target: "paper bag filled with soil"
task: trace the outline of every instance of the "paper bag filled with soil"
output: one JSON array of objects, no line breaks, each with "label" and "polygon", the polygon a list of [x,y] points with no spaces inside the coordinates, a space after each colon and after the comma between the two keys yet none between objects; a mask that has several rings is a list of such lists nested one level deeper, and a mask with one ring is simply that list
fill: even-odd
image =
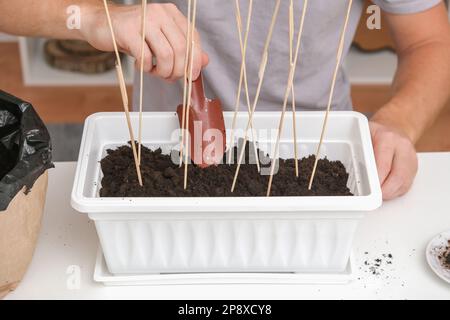
[{"label": "paper bag filled with soil", "polygon": [[49,134],[44,124],[31,105],[0,90],[0,299],[16,287],[25,273],[32,257],[39,232],[47,187],[47,169],[52,168],[51,153],[51,143]]}]

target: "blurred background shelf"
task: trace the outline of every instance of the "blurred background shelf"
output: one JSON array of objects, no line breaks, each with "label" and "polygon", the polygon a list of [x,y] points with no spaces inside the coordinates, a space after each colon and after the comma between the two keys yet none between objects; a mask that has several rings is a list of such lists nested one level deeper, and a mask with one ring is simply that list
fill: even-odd
[{"label": "blurred background shelf", "polygon": [[[67,71],[57,69],[47,64],[44,55],[44,44],[46,40],[42,38],[28,38],[20,37],[18,40],[21,60],[23,81],[25,86],[113,86],[117,85],[117,80],[115,70],[111,70],[107,72],[93,75]],[[356,48],[352,48],[344,63],[344,67],[352,84],[391,84],[397,65],[397,60],[396,56],[393,52],[386,50],[381,52],[365,53]],[[128,85],[132,85],[135,71],[133,58],[126,56],[123,59],[123,67],[126,81]],[[4,41],[14,41],[13,37],[5,37]]]},{"label": "blurred background shelf", "polygon": [[[60,70],[51,66],[45,61],[44,52],[44,46],[46,39],[42,38],[36,38],[18,37],[21,62],[23,82],[25,86],[53,86],[57,87],[66,86],[117,86],[117,77],[115,69],[99,74],[86,74],[75,72]],[[126,56],[122,60],[125,80],[128,86],[133,83],[134,71],[134,59]],[[123,4],[133,4],[136,0],[114,0],[115,2]]]},{"label": "blurred background shelf", "polygon": [[394,77],[397,66],[397,58],[394,52],[387,50],[377,52],[365,53],[354,47],[350,51],[344,63],[344,68],[346,71],[351,83],[355,85],[369,84],[374,85],[387,85],[391,84]]},{"label": "blurred background shelf", "polygon": [[[44,52],[44,46],[46,39],[40,38],[31,38],[19,37],[19,45],[21,60],[24,85],[29,86],[113,86],[117,85],[117,78],[115,69],[99,74],[86,74],[75,72],[60,70],[51,66],[45,61]],[[132,84],[134,75],[134,60],[126,55],[123,59],[123,67],[125,79],[128,84]]]},{"label": "blurred background shelf", "polygon": [[17,37],[13,36],[0,32],[0,43],[5,42],[17,42]]}]

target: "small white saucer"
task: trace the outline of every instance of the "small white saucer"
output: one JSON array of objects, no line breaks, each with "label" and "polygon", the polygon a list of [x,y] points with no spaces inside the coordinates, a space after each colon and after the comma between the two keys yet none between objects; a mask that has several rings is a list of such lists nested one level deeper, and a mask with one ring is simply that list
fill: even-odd
[{"label": "small white saucer", "polygon": [[442,279],[448,283],[450,283],[450,270],[445,268],[440,261],[438,257],[439,255],[446,246],[448,246],[448,240],[450,240],[450,231],[446,231],[441,233],[431,240],[427,247],[426,251],[426,255],[427,261],[433,271]]},{"label": "small white saucer", "polygon": [[318,273],[314,274],[300,273],[205,273],[163,274],[141,275],[113,275],[108,270],[101,248],[98,249],[94,275],[94,281],[102,283],[109,286],[172,285],[231,284],[297,284],[347,284],[353,280],[353,259],[351,258],[344,272],[340,273],[322,274]]}]

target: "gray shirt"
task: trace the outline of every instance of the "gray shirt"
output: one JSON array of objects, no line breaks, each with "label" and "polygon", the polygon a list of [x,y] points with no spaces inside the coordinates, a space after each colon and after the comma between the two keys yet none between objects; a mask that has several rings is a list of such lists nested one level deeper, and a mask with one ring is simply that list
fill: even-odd
[{"label": "gray shirt", "polygon": [[[332,78],[335,65],[337,48],[347,9],[347,0],[311,0],[306,16],[299,60],[295,77],[295,89],[297,108],[301,110],[320,110],[326,108]],[[206,90],[208,98],[219,98],[222,102],[224,110],[234,110],[240,71],[241,57],[238,34],[235,19],[235,2],[231,0],[198,0],[197,27],[202,39],[203,49],[209,54],[210,63],[203,72]],[[269,58],[266,74],[259,101],[256,111],[277,110],[281,109],[289,71],[289,27],[288,18],[289,0],[282,0],[278,18],[274,31],[269,53]],[[251,102],[253,101],[258,81],[258,71],[264,45],[276,0],[255,0],[247,51],[247,69]],[[144,106],[145,111],[174,111],[182,99],[182,83],[171,84],[148,75],[145,77]],[[372,0],[385,11],[397,14],[408,14],[426,10],[438,4],[442,0]],[[332,110],[348,110],[352,108],[349,82],[342,68],[338,75],[332,106]],[[363,9],[363,0],[354,0],[346,37],[344,57],[348,52]],[[297,34],[299,20],[302,12],[303,1],[295,0],[295,29]],[[153,1],[154,2],[171,2],[177,5],[183,13],[187,14],[187,0]],[[243,24],[245,28],[248,6],[248,1],[240,0]],[[138,105],[138,85],[135,85],[133,104]],[[241,96],[241,110],[246,110],[244,90]],[[135,84],[139,83],[136,75]]]}]

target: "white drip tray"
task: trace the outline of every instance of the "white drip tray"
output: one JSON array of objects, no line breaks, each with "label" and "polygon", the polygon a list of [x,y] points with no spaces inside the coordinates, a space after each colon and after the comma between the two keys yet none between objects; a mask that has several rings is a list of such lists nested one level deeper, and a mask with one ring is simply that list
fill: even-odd
[{"label": "white drip tray", "polygon": [[350,283],[354,278],[354,262],[352,254],[344,272],[340,273],[183,273],[161,274],[135,275],[114,275],[109,272],[105,261],[101,247],[99,247],[97,254],[94,276],[94,281],[102,283],[107,286],[141,286],[164,285],[207,285],[230,284],[264,284],[287,285],[315,285],[320,284],[341,285]]}]

